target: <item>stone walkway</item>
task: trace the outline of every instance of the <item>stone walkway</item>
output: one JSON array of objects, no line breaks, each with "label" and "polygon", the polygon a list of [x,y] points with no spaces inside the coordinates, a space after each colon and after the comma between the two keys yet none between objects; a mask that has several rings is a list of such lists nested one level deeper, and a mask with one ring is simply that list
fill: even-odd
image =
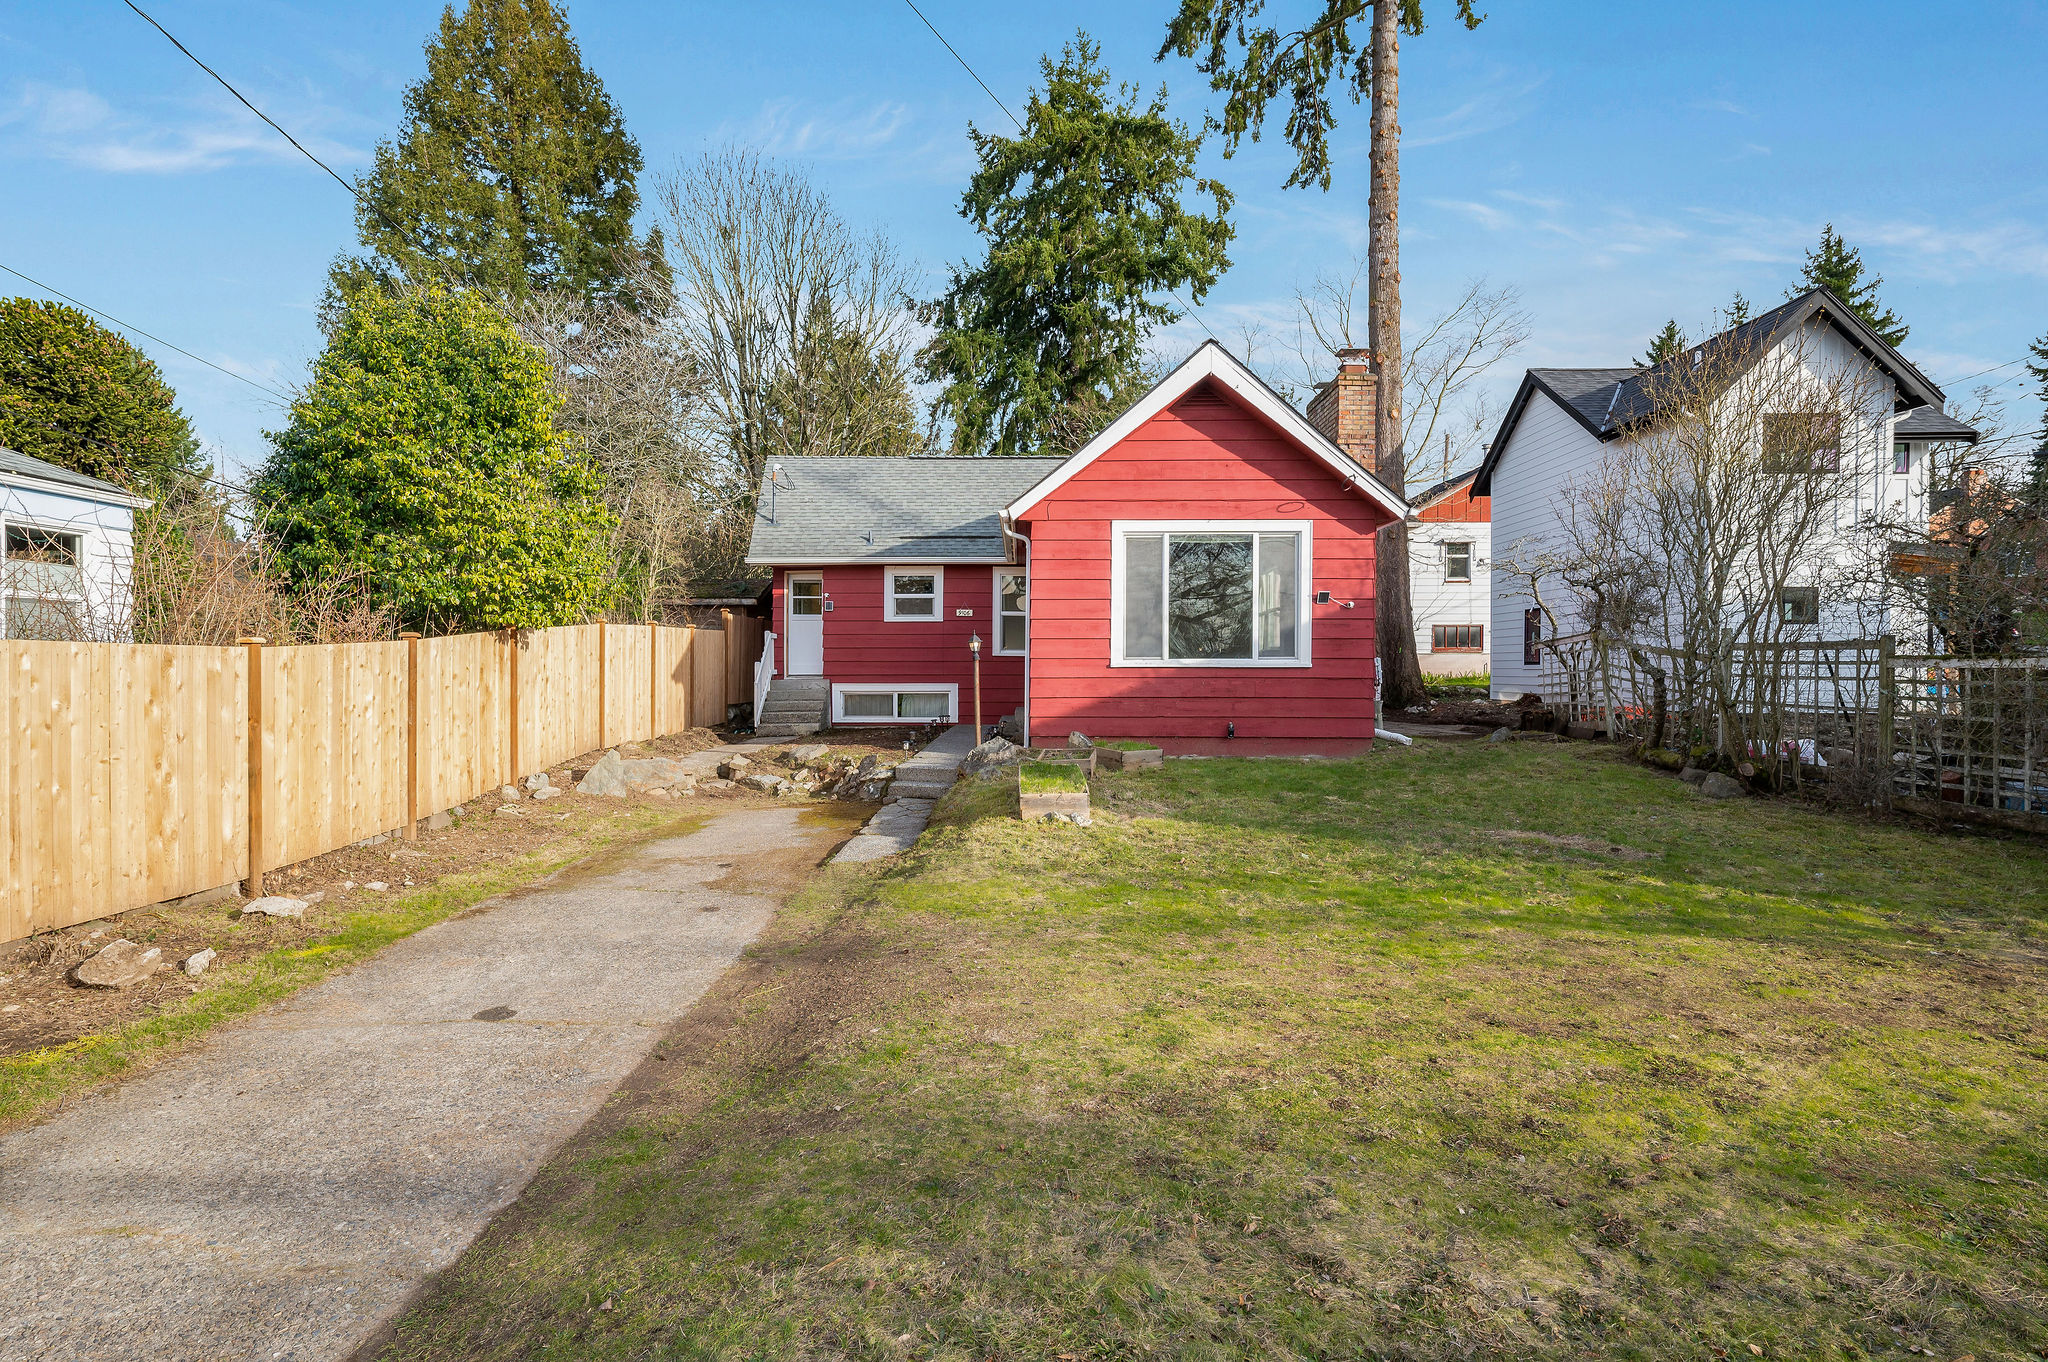
[{"label": "stone walkway", "polygon": [[343,1359],[517,1196],[544,1158],[585,1122],[663,1034],[757,935],[780,900],[778,890],[731,887],[750,873],[773,885],[823,856],[842,832],[794,807],[734,809],[686,836],[645,843],[426,929],[353,969],[219,1033],[201,1050],[97,1094],[0,1144],[0,1359]]},{"label": "stone walkway", "polygon": [[971,725],[956,724],[898,767],[890,788],[891,801],[875,814],[868,824],[832,857],[834,862],[860,862],[880,859],[910,850],[924,830],[937,797],[951,786],[966,755],[975,745],[975,731]]}]

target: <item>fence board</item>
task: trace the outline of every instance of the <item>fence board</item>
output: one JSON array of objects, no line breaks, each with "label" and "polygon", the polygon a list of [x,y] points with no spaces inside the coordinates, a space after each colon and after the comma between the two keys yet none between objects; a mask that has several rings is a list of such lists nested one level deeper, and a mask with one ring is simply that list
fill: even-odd
[{"label": "fence board", "polygon": [[607,676],[605,688],[606,712],[604,742],[609,745],[655,737],[650,714],[649,626],[643,625],[601,625],[606,634],[604,655]]},{"label": "fence board", "polygon": [[691,676],[689,658],[690,639],[694,631],[679,627],[661,627],[656,631],[657,669],[660,681],[657,705],[657,725],[661,733],[678,732],[690,726]]},{"label": "fence board", "polygon": [[690,663],[689,726],[710,728],[722,725],[726,719],[726,640],[723,631],[692,629],[689,649]]},{"label": "fence board", "polygon": [[598,747],[598,624],[520,632],[514,662],[519,674],[519,760],[524,770],[512,773],[514,779]]}]

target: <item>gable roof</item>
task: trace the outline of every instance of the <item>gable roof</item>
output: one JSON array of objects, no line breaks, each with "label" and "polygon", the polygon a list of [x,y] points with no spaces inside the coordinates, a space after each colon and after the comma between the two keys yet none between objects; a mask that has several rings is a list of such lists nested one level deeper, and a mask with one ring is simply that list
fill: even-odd
[{"label": "gable roof", "polygon": [[1060,457],[844,456],[794,456],[773,461],[760,489],[746,563],[765,566],[859,563],[1005,562],[1005,537],[997,515],[1002,506],[1065,461]]},{"label": "gable roof", "polygon": [[1128,435],[1205,380],[1219,383],[1339,475],[1347,484],[1401,520],[1410,513],[1408,503],[1311,425],[1305,416],[1214,339],[1206,342],[1086,445],[1022,493],[1003,510],[1003,521],[1010,525]]},{"label": "gable roof", "polygon": [[1941,390],[1825,288],[1816,287],[1742,324],[1722,332],[1659,366],[1647,367],[1528,370],[1482,462],[1473,494],[1490,495],[1490,479],[1529,401],[1539,391],[1548,396],[1603,443],[1617,438],[1633,425],[1657,417],[1657,400],[1649,377],[1674,365],[1689,364],[1721,354],[1736,355],[1745,369],[1799,328],[1818,320],[1838,333],[1893,381],[1898,396],[1893,410],[1903,412],[1931,405],[1939,410],[1945,398]]},{"label": "gable roof", "polygon": [[1894,439],[1966,443],[1974,445],[1979,440],[1979,432],[1973,427],[1948,415],[1938,406],[1919,407],[1896,420],[1893,427]]},{"label": "gable roof", "polygon": [[116,484],[4,447],[0,447],[0,480],[12,481],[18,479],[56,485],[62,490],[76,493],[94,501],[111,503],[137,508],[148,505],[147,499],[138,497]]}]

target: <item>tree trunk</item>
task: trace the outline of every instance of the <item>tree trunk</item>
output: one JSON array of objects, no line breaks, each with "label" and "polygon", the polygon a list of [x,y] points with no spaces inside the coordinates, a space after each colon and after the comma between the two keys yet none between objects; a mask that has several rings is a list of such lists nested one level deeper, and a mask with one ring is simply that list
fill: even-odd
[{"label": "tree trunk", "polygon": [[[1392,490],[1405,496],[1403,433],[1403,382],[1398,225],[1399,213],[1398,37],[1399,7],[1397,0],[1374,0],[1371,36],[1370,188],[1369,205],[1369,344],[1375,358],[1377,378],[1376,427],[1376,473]],[[1377,535],[1376,602],[1377,649],[1382,663],[1385,707],[1404,709],[1426,699],[1416,649],[1411,599],[1407,525],[1396,521]]]}]

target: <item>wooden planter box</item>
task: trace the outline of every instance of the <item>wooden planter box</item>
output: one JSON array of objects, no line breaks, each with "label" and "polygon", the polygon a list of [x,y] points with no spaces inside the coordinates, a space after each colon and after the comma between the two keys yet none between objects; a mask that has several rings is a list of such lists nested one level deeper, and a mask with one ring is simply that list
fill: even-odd
[{"label": "wooden planter box", "polygon": [[1092,773],[1097,755],[1094,749],[1077,750],[1053,749],[1031,754],[1018,768],[1020,816],[1026,821],[1038,821],[1046,819],[1069,820],[1082,826],[1090,825],[1089,795],[1086,788],[1031,791],[1023,787],[1023,773],[1035,765],[1077,768],[1082,772],[1084,782]]},{"label": "wooden planter box", "polygon": [[1104,770],[1130,771],[1163,768],[1164,751],[1156,748],[1133,750],[1102,747],[1095,749],[1096,759]]}]

